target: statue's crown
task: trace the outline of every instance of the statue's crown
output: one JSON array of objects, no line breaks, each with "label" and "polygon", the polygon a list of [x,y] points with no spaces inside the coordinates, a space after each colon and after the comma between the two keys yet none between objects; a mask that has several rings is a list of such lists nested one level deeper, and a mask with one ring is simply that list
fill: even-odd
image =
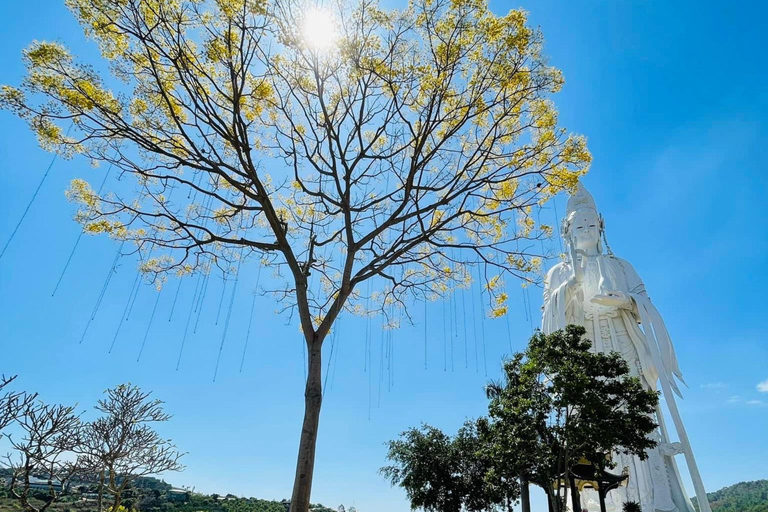
[{"label": "statue's crown", "polygon": [[569,198],[567,204],[566,218],[570,217],[570,214],[576,211],[586,209],[590,209],[597,213],[597,208],[594,200],[592,196],[583,186],[579,181],[576,191]]},{"label": "statue's crown", "polygon": [[[592,196],[583,186],[579,181],[575,192],[569,198],[567,204],[565,217],[562,222],[562,233],[564,238],[569,239],[571,217],[575,212],[588,210],[593,212],[597,216],[598,220],[600,233],[603,237],[609,257],[614,255],[607,243],[605,236],[605,224],[602,216],[598,211],[594,200]],[[601,241],[598,240],[598,249],[602,254],[602,248]]]}]

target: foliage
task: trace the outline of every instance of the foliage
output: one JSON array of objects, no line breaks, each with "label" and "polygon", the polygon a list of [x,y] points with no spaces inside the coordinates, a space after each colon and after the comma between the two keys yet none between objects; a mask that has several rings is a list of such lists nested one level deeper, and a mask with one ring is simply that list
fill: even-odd
[{"label": "foliage", "polygon": [[337,512],[337,510],[325,506],[320,503],[316,503],[318,504],[310,504],[310,509],[314,512]]},{"label": "foliage", "polygon": [[[157,496],[152,493],[150,487],[139,488],[139,498],[133,508],[124,507],[129,511],[140,512],[285,512],[285,507],[278,501],[253,498],[236,497],[215,499],[218,495],[209,495],[190,493],[189,502],[179,502],[169,501],[167,495],[163,493]],[[98,512],[98,506],[95,500],[83,498],[76,485],[71,492],[52,505],[48,512]],[[3,488],[0,484],[0,512],[20,512],[17,500],[3,500]],[[316,512],[337,512],[332,509],[321,504],[312,504],[311,509]],[[160,486],[163,482],[152,478],[147,480],[155,480],[155,485],[149,487]]]},{"label": "foliage", "polygon": [[[405,10],[386,11],[370,0],[342,4],[331,14],[345,30],[333,51],[320,55],[297,32],[307,7],[300,1],[221,0],[217,2],[66,0],[121,82],[114,93],[96,70],[80,62],[60,43],[35,42],[23,53],[28,72],[20,88],[3,87],[1,104],[27,120],[45,147],[114,164],[136,177],[141,193],[123,199],[114,194],[98,195],[83,180],[74,181],[69,196],[83,207],[79,217],[88,233],[105,233],[139,243],[144,253],[155,250],[142,267],[148,274],[186,273],[250,256],[288,271],[287,284],[279,288],[278,299],[321,321],[349,302],[364,303],[347,289],[388,269],[411,274],[404,282],[388,284],[377,301],[398,300],[407,293],[442,294],[449,285],[463,284],[464,275],[448,259],[447,246],[467,249],[499,271],[527,269],[532,262],[509,243],[530,233],[533,221],[528,208],[574,184],[590,160],[583,138],[566,135],[547,96],[559,90],[564,81],[559,71],[547,65],[542,54],[542,35],[527,26],[526,13],[517,9],[496,17],[482,0],[413,0]],[[321,290],[309,289],[306,306],[295,281],[312,271],[323,276]],[[172,189],[197,192],[193,201],[169,200]],[[67,138],[58,122],[72,119],[74,132]]]},{"label": "foliage", "polygon": [[137,489],[146,489],[153,490],[166,491],[170,490],[172,486],[164,481],[164,480],[152,477],[143,476],[133,479],[132,486]]},{"label": "foliage", "polygon": [[[591,342],[583,338],[585,330],[582,326],[568,325],[565,330],[546,335],[538,332],[531,338],[527,350],[504,363],[504,383],[493,383],[488,386],[490,425],[494,438],[493,447],[497,460],[505,462],[512,474],[524,476],[550,494],[554,482],[569,472],[572,466],[584,457],[601,467],[612,467],[606,456],[618,451],[646,458],[645,450],[655,446],[655,442],[647,436],[657,427],[652,415],[658,402],[658,393],[644,390],[638,379],[630,377],[628,365],[618,353],[594,353],[590,351]],[[550,496],[556,510],[563,505],[565,495]]]},{"label": "foliage", "polygon": [[393,485],[399,485],[406,490],[412,507],[435,511],[488,510],[497,507],[511,507],[520,496],[522,479],[535,483],[546,491],[555,510],[563,510],[566,494],[552,495],[552,485],[582,457],[610,468],[606,455],[619,451],[645,457],[645,450],[656,445],[648,436],[656,427],[652,418],[658,399],[657,393],[643,390],[638,379],[628,376],[628,368],[620,354],[590,353],[591,341],[583,339],[584,327],[570,325],[564,330],[547,335],[537,332],[530,340],[526,351],[515,355],[504,363],[504,382],[488,384],[489,416],[464,425],[453,438],[428,425],[402,432],[400,439],[389,442],[388,459],[394,463],[380,470]]},{"label": "foliage", "polygon": [[184,503],[172,503],[161,497],[157,500],[140,502],[138,509],[141,512],[196,512],[200,511],[209,512],[285,512],[285,507],[277,501],[262,500],[253,498],[213,499],[209,496],[192,493],[188,502]]},{"label": "foliage", "polygon": [[394,485],[399,485],[405,489],[411,504],[411,509],[422,508],[428,511],[449,511],[460,510],[464,495],[460,487],[461,477],[457,470],[458,458],[463,455],[455,450],[453,440],[440,430],[425,424],[420,429],[412,428],[400,434],[400,439],[389,442],[387,458],[394,463],[381,469],[382,474]]},{"label": "foliage", "polygon": [[[756,480],[758,481],[742,482],[721,489],[711,493],[707,493],[707,498],[711,506],[713,512],[768,512],[768,480]],[[698,503],[694,497],[691,501],[698,512]]]},{"label": "foliage", "polygon": [[[133,242],[142,259],[140,269],[159,285],[170,276],[218,269],[233,274],[248,260],[275,269],[267,289],[284,310],[297,313],[308,351],[305,411],[292,506],[308,509],[321,402],[321,345],[343,310],[366,315],[381,311],[392,328],[409,299],[433,299],[470,284],[472,266],[483,266],[491,316],[506,314],[506,294],[500,291],[502,273],[529,278],[541,261],[517,243],[551,233],[551,227],[536,225],[532,210],[563,189],[573,188],[592,160],[583,137],[565,133],[549,97],[563,86],[562,73],[545,62],[541,34],[529,27],[522,9],[497,17],[483,0],[411,0],[403,10],[385,10],[374,0],[351,0],[326,7],[340,32],[334,47],[321,52],[299,30],[311,15],[306,0],[65,0],[86,33],[97,44],[116,81],[112,87],[95,68],[80,62],[60,43],[34,42],[24,53],[27,74],[20,87],[0,87],[0,106],[26,120],[42,146],[66,156],[81,155],[96,163],[107,163],[135,179],[136,189],[96,193],[85,180],[73,180],[67,196],[81,207],[76,216],[86,232]],[[372,294],[361,294],[361,283],[376,279]],[[70,135],[61,127],[72,122]]]},{"label": "foliage", "polygon": [[427,511],[446,512],[493,510],[500,505],[511,504],[516,500],[519,490],[513,481],[510,486],[495,485],[485,477],[491,471],[490,460],[485,456],[487,439],[487,426],[484,420],[466,422],[456,435],[452,437],[435,428],[425,424],[418,428],[412,428],[402,433],[399,440],[389,441],[387,458],[393,463],[379,470],[393,485],[398,485],[405,489],[413,509],[422,508]]}]

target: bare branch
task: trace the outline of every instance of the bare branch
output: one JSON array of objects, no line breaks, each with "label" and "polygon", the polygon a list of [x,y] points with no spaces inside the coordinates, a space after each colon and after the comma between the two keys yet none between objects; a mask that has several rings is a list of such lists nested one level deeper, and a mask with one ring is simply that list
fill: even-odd
[{"label": "bare branch", "polygon": [[150,398],[151,394],[140,390],[137,386],[127,384],[106,390],[106,398],[101,399],[95,407],[103,416],[84,425],[78,433],[78,445],[79,463],[92,473],[101,475],[99,496],[108,495],[112,497],[111,510],[115,511],[120,507],[124,491],[138,478],[170,471],[180,471],[184,468],[179,461],[183,455],[170,440],[164,439],[153,429],[151,424],[169,421],[170,416],[162,410],[162,401]]}]

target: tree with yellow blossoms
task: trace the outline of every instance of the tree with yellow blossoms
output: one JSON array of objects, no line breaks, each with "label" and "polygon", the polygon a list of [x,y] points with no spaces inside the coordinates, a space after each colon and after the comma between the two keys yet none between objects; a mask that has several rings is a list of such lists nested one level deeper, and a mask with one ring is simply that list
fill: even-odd
[{"label": "tree with yellow blossoms", "polygon": [[[218,269],[230,273],[249,261],[275,270],[267,289],[285,314],[297,314],[309,357],[305,401],[291,511],[308,511],[321,403],[321,349],[339,314],[385,315],[390,328],[414,300],[432,300],[472,283],[471,275],[479,276],[487,290],[491,316],[507,311],[501,285],[504,275],[528,276],[538,263],[521,242],[545,235],[551,228],[535,224],[531,211],[561,190],[573,187],[591,160],[584,139],[560,129],[550,95],[563,86],[562,74],[543,59],[541,34],[527,26],[526,14],[518,9],[497,17],[483,0],[412,0],[401,10],[385,10],[374,0],[343,0],[321,10],[310,0],[65,0],[89,38],[97,43],[112,75],[108,78],[75,58],[60,43],[34,42],[23,54],[28,71],[20,87],[2,86],[0,104],[27,121],[44,149],[113,166],[135,179],[135,191],[116,190],[99,194],[84,180],[73,180],[67,196],[80,206],[76,217],[87,233],[102,233],[137,247],[147,279],[159,284],[172,277]],[[329,20],[317,41],[316,20]]]}]

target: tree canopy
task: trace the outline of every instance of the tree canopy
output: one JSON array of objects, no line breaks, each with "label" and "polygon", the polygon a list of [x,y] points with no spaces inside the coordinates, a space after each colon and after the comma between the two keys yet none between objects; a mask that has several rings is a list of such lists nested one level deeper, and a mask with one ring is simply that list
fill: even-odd
[{"label": "tree canopy", "polygon": [[[505,315],[507,296],[501,285],[503,274],[528,276],[542,261],[522,242],[551,234],[550,226],[537,226],[532,210],[560,191],[574,186],[591,162],[585,139],[561,128],[550,96],[563,86],[562,74],[543,57],[541,33],[529,27],[522,9],[496,16],[484,0],[410,0],[403,9],[384,9],[374,0],[352,0],[327,6],[324,16],[316,16],[314,3],[301,0],[65,0],[89,37],[98,44],[113,79],[77,59],[61,43],[35,42],[23,53],[27,71],[21,85],[0,88],[0,105],[27,121],[43,147],[68,157],[77,154],[131,177],[100,194],[81,178],[73,181],[67,195],[80,206],[76,217],[87,233],[110,235],[140,253],[142,271],[159,286],[170,276],[219,270],[232,275],[250,261],[274,270],[263,291],[273,295],[281,310],[297,314],[307,347],[308,375],[293,507],[308,508],[321,400],[321,345],[341,311],[385,314],[388,329],[396,326],[410,299],[435,299],[472,283],[472,268],[479,265],[493,316]],[[318,47],[305,29],[315,19],[331,20],[336,37],[331,47]],[[361,283],[376,281],[363,293]]]},{"label": "tree canopy", "polygon": [[636,455],[642,459],[647,457],[645,451],[657,444],[649,436],[657,427],[653,417],[658,400],[658,393],[643,388],[639,379],[629,376],[629,366],[619,353],[591,352],[591,340],[584,338],[585,328],[570,324],[563,330],[546,335],[538,331],[531,339],[527,350],[504,362],[504,382],[488,385],[490,425],[496,440],[493,446],[496,458],[519,475],[536,484],[546,491],[555,510],[560,510],[565,501],[565,494],[553,494],[553,483],[560,481],[564,491],[570,486],[567,477],[572,466],[585,458],[601,469],[614,467],[608,455],[618,452]]},{"label": "tree canopy", "polygon": [[[583,338],[585,331],[583,327],[571,325],[564,330],[547,335],[537,332],[530,340],[526,351],[516,354],[504,363],[504,381],[488,385],[489,416],[467,423],[454,438],[429,425],[403,432],[398,440],[390,441],[388,455],[391,465],[382,468],[382,472],[392,483],[405,489],[413,507],[439,511],[509,509],[521,497],[521,482],[534,482],[546,492],[552,509],[559,512],[564,510],[571,468],[582,459],[588,459],[601,470],[613,466],[607,457],[612,453],[623,452],[646,458],[645,451],[656,444],[648,435],[657,427],[652,416],[659,398],[655,392],[644,390],[638,379],[629,376],[629,368],[618,353],[594,353],[590,351],[591,342]],[[557,492],[552,491],[556,482],[560,482]]]},{"label": "tree canopy", "polygon": [[[89,37],[97,42],[116,80],[108,82],[94,67],[80,62],[61,43],[35,42],[23,53],[28,72],[20,87],[2,86],[1,104],[28,121],[44,148],[113,165],[136,178],[136,188],[97,193],[83,180],[74,180],[68,195],[82,207],[77,217],[88,233],[104,233],[139,244],[145,272],[157,277],[208,269],[215,264],[230,272],[232,263],[252,256],[262,264],[274,264],[285,283],[270,290],[288,307],[308,308],[307,320],[333,318],[340,307],[363,308],[352,288],[375,275],[384,278],[379,306],[409,293],[434,295],[470,278],[450,253],[463,247],[475,254],[460,261],[481,261],[499,272],[528,270],[533,261],[509,242],[532,235],[535,223],[528,209],[575,183],[591,160],[583,139],[557,126],[557,115],[548,95],[561,89],[563,76],[542,57],[542,35],[526,25],[526,14],[518,9],[497,17],[482,0],[414,0],[404,10],[384,10],[371,0],[346,3],[332,13],[340,33],[336,46],[322,52],[307,44],[300,28],[308,7],[298,0],[197,0],[66,0]],[[295,283],[313,272],[320,276],[317,287],[304,290]],[[74,124],[69,136],[64,134],[67,122]]]},{"label": "tree canopy", "polygon": [[484,511],[493,510],[504,504],[510,510],[513,503],[518,499],[519,489],[516,479],[504,482],[495,480],[491,477],[493,470],[492,460],[488,455],[487,423],[482,419],[477,421],[467,421],[455,436],[449,436],[436,428],[425,424],[418,428],[411,428],[401,434],[400,439],[389,441],[387,457],[392,463],[382,468],[380,473],[394,485],[399,485],[406,491],[412,507],[437,512]]}]

